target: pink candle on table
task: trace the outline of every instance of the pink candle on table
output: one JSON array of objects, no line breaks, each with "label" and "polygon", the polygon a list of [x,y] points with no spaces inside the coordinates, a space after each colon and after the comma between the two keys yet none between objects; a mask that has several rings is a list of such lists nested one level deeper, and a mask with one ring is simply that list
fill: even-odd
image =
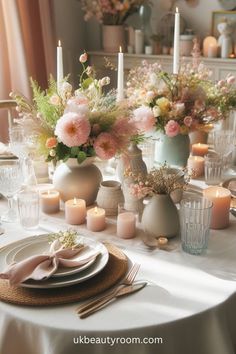
[{"label": "pink candle on table", "polygon": [[73,225],[79,225],[84,223],[86,218],[86,204],[85,200],[81,199],[74,198],[74,199],[66,201],[65,204],[65,218],[67,223]]},{"label": "pink candle on table", "polygon": [[208,146],[207,144],[197,143],[198,144],[193,144],[192,147],[192,155],[199,156],[205,156],[208,152]]},{"label": "pink candle on table", "polygon": [[117,221],[117,236],[121,237],[122,238],[132,238],[135,236],[136,224],[136,218],[134,213],[130,212],[125,212],[118,214]]},{"label": "pink candle on table", "polygon": [[41,200],[41,208],[44,213],[49,213],[47,214],[59,212],[58,211],[60,210],[60,196],[58,191],[54,190],[48,190],[47,192],[43,192],[40,194]]},{"label": "pink candle on table", "polygon": [[189,173],[192,174],[192,178],[196,178],[202,176],[204,173],[204,158],[200,156],[190,156],[188,160],[188,165],[187,163]]},{"label": "pink candle on table", "polygon": [[231,199],[231,195],[229,190],[222,187],[217,187],[213,186],[215,187],[209,187],[203,191],[203,194],[205,198],[212,201],[213,204],[211,220],[211,229],[223,229],[228,227],[229,223],[229,212]]},{"label": "pink candle on table", "polygon": [[101,208],[95,207],[96,208],[89,209],[87,212],[87,228],[92,231],[101,231],[105,229],[106,225],[105,210]]}]

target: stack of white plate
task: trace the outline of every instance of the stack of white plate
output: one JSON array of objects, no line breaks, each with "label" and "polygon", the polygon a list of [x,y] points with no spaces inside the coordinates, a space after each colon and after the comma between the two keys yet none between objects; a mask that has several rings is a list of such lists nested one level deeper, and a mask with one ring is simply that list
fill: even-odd
[{"label": "stack of white plate", "polygon": [[[82,236],[78,236],[78,242],[86,246],[87,246],[84,251],[83,256],[86,256],[86,252],[89,254],[99,252],[98,256],[82,266],[70,268],[65,268],[59,267],[56,273],[48,279],[43,281],[27,280],[21,284],[22,287],[35,288],[54,288],[71,286],[85,281],[93,277],[103,269],[107,263],[109,258],[109,254],[107,248],[101,243],[95,240]],[[47,254],[49,250],[49,236],[47,233],[46,235],[34,236],[20,240],[3,248],[0,252],[0,271],[3,271],[7,266],[13,262],[18,262],[34,255]]]}]

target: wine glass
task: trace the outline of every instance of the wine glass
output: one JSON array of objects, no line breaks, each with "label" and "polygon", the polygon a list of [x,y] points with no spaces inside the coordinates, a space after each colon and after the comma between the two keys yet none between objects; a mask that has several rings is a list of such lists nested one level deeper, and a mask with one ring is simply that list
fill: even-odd
[{"label": "wine glass", "polygon": [[14,196],[21,188],[23,180],[22,166],[20,160],[0,160],[0,193],[7,198],[8,202],[8,209],[6,213],[1,217],[1,220],[7,222],[15,222],[17,219],[17,212],[15,207],[14,209]]},{"label": "wine glass", "polygon": [[14,126],[9,129],[9,144],[11,152],[21,160],[24,178],[24,183],[26,186],[30,184],[31,185],[36,185],[37,183],[34,170],[33,163],[33,162],[30,156],[31,151],[34,147],[32,143],[26,136],[24,130],[21,126]]}]

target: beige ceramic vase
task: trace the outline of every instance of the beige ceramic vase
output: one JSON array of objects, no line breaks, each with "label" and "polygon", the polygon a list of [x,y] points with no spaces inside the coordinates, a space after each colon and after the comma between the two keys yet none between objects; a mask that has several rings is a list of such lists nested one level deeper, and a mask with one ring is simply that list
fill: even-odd
[{"label": "beige ceramic vase", "polygon": [[177,235],[179,231],[179,218],[178,211],[174,203],[168,194],[157,194],[152,197],[150,201],[145,207],[142,218],[142,225],[145,233],[149,236],[157,238],[161,236],[171,238]]},{"label": "beige ceramic vase", "polygon": [[102,28],[102,45],[105,52],[112,52],[116,53],[118,52],[120,47],[121,47],[123,52],[127,51],[126,50],[125,33],[124,26],[120,25],[103,25]]},{"label": "beige ceramic vase", "polygon": [[63,201],[75,198],[84,199],[87,206],[91,205],[95,202],[100,184],[102,180],[102,175],[99,169],[93,164],[94,158],[87,158],[83,163],[79,164],[75,158],[69,158],[66,162],[59,165],[56,169],[54,173],[53,180],[53,184],[56,190],[60,191],[60,196]]},{"label": "beige ceramic vase", "polygon": [[118,181],[108,180],[110,181],[105,181],[101,182],[101,183],[97,197],[97,202],[98,206],[104,208],[107,216],[114,216],[118,214],[118,204],[124,202],[124,198],[123,193],[121,189],[121,185]]}]

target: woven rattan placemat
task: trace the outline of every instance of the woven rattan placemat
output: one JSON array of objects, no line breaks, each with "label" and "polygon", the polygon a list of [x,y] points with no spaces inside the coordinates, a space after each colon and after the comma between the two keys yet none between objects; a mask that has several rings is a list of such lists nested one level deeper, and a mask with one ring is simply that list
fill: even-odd
[{"label": "woven rattan placemat", "polygon": [[18,287],[14,287],[10,286],[7,280],[0,280],[0,300],[6,302],[18,305],[35,306],[44,306],[64,304],[87,299],[104,291],[118,282],[126,273],[128,266],[128,261],[125,255],[121,250],[114,246],[109,244],[105,244],[109,252],[109,259],[107,264],[101,272],[94,277],[82,283],[68,287],[51,289],[33,289]]}]

